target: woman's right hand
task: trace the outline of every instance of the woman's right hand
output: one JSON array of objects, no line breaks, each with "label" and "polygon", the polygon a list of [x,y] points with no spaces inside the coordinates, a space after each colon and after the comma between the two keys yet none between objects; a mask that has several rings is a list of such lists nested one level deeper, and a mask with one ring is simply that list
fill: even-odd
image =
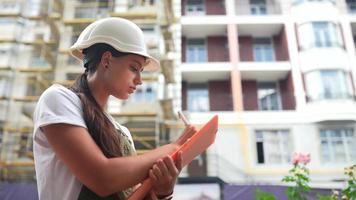
[{"label": "woman's right hand", "polygon": [[175,141],[173,143],[179,146],[180,146],[186,142],[187,140],[188,139],[196,133],[197,131],[196,127],[192,125],[187,125],[180,137]]}]

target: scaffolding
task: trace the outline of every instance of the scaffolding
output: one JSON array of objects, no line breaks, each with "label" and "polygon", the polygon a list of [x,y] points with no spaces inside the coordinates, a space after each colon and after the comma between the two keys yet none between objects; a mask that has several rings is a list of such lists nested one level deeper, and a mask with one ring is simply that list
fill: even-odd
[{"label": "scaffolding", "polygon": [[60,0],[37,0],[30,3],[23,0],[8,0],[0,2],[0,20],[5,21],[6,28],[4,33],[0,33],[0,52],[7,52],[0,60],[0,153],[0,181],[35,181],[32,147],[32,136],[33,128],[32,115],[37,101],[42,92],[53,83],[69,86],[82,71],[81,63],[70,56],[68,52],[70,45],[74,43],[83,29],[90,23],[100,18],[109,17],[122,17],[130,20],[139,25],[144,33],[149,54],[162,60],[162,72],[147,73],[143,74],[144,83],[139,93],[132,98],[140,101],[121,101],[111,98],[109,104],[109,110],[116,119],[131,131],[137,151],[140,154],[152,149],[168,141],[167,137],[158,133],[166,131],[165,120],[174,118],[172,105],[173,100],[167,98],[167,84],[176,84],[173,59],[169,55],[176,50],[171,26],[178,21],[173,12],[173,0],[167,0],[158,1],[152,0],[128,0],[124,1],[106,0],[91,0],[87,1],[77,0],[64,1]]}]

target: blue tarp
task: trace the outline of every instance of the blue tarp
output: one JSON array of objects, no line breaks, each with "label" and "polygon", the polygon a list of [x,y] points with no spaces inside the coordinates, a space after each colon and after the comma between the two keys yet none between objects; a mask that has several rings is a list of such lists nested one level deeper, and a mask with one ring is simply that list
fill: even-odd
[{"label": "blue tarp", "polygon": [[[265,192],[271,193],[275,195],[277,200],[287,200],[287,197],[285,191],[287,187],[285,186],[263,185],[234,185],[224,184],[223,194],[224,200],[254,200],[257,188]],[[38,195],[37,190],[36,183],[0,183],[0,200],[38,200]],[[317,193],[325,195],[331,194],[331,189],[313,189],[310,193],[306,194],[308,200],[312,200],[317,199],[316,196]]]},{"label": "blue tarp", "polygon": [[38,200],[38,195],[36,183],[0,183],[0,200]]},{"label": "blue tarp", "polygon": [[[224,200],[253,200],[255,199],[256,189],[260,188],[259,189],[265,192],[271,193],[275,196],[277,200],[287,200],[286,190],[287,188],[286,186],[264,185],[231,185],[225,184],[223,192]],[[328,195],[332,194],[330,189],[317,189],[313,188],[310,192],[305,194],[308,200],[311,200],[318,199],[316,195],[318,193],[322,195]]]}]

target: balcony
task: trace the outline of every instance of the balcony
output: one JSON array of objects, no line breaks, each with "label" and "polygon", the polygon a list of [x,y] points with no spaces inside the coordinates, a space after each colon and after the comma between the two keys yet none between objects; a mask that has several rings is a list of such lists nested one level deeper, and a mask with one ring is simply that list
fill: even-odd
[{"label": "balcony", "polygon": [[20,16],[21,8],[21,2],[13,1],[9,1],[7,2],[1,2],[0,5],[0,11],[1,9],[0,17],[15,17]]},{"label": "balcony", "polygon": [[292,65],[288,62],[240,62],[238,65],[238,69],[240,70],[242,79],[258,79],[264,81],[269,81],[273,80],[282,79],[287,76],[290,71],[292,70]]},{"label": "balcony", "polygon": [[[315,0],[296,0],[291,6],[291,13],[295,19],[297,19],[298,23],[304,23],[304,22],[316,19],[321,19],[321,18],[327,21],[328,21],[329,18],[331,20],[336,18],[339,14],[339,7],[338,7],[336,2],[340,2],[339,1],[331,0],[313,1]],[[317,15],[315,15],[315,10],[319,11]]]},{"label": "balcony", "polygon": [[258,2],[254,3],[248,3],[248,1],[235,0],[235,5],[236,15],[248,15],[259,16],[274,15],[278,15],[282,14],[282,12],[281,3],[274,1],[269,1],[267,2],[262,0]]},{"label": "balcony", "polygon": [[211,15],[225,15],[226,11],[225,4],[225,0],[193,0],[195,1],[182,0],[181,3],[182,12],[182,16],[192,16]]},{"label": "balcony", "polygon": [[219,62],[229,62],[229,49],[228,42],[226,34],[226,25],[189,25],[182,27],[182,62],[185,63],[196,63]]},{"label": "balcony", "polygon": [[273,81],[247,80],[242,81],[243,102],[245,111],[264,111],[273,112],[287,110],[295,110],[295,101],[293,84],[291,75],[290,75],[283,79],[277,79]]},{"label": "balcony", "polygon": [[232,98],[231,83],[229,77],[225,77],[225,79],[214,77],[210,79],[206,79],[203,81],[198,82],[197,80],[192,81],[188,81],[187,77],[183,77],[182,88],[182,109],[191,112],[198,112],[221,111],[233,111]]}]

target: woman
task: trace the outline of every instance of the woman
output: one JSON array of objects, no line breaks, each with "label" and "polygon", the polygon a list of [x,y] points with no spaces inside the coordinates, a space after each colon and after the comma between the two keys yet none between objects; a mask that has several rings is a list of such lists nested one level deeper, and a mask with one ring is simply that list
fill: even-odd
[{"label": "woman", "polygon": [[70,49],[72,55],[84,62],[85,71],[69,89],[56,84],[47,89],[41,96],[36,107],[34,115],[34,153],[36,174],[39,196],[40,200],[73,199],[125,199],[135,188],[141,182],[148,176],[154,181],[153,191],[145,199],[171,199],[175,182],[182,167],[182,159],[180,153],[176,163],[168,155],[173,152],[192,135],[196,132],[195,127],[189,126],[183,132],[182,136],[172,143],[158,148],[142,155],[136,156],[131,136],[128,129],[115,122],[106,109],[109,95],[125,100],[142,84],[141,75],[142,70],[153,70],[159,68],[159,63],[147,54],[143,34],[139,27],[130,21],[119,18],[105,18],[97,21],[85,28],[74,45]]}]

